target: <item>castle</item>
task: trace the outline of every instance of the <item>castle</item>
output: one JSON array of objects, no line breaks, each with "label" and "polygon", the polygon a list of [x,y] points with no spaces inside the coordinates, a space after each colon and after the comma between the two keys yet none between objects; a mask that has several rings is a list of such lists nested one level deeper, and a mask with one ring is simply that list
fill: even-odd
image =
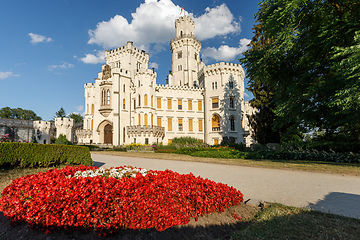
[{"label": "castle", "polygon": [[173,138],[185,136],[197,138],[210,145],[215,145],[224,141],[251,144],[252,142],[247,121],[246,114],[251,114],[253,110],[248,103],[244,101],[244,80],[245,76],[243,68],[238,64],[222,62],[210,65],[203,63],[200,57],[201,43],[195,36],[195,23],[188,15],[175,20],[176,37],[170,41],[170,48],[172,55],[172,70],[168,75],[166,85],[160,85],[156,83],[157,74],[154,70],[148,68],[149,60],[149,54],[142,50],[137,49],[130,40],[125,46],[109,51],[105,50],[105,56],[106,64],[102,66],[102,70],[95,79],[95,83],[88,83],[84,84],[85,92],[85,115],[83,129],[76,131],[79,144],[107,144],[116,146],[124,144],[137,143],[145,144],[160,143],[167,144],[171,143]]}]

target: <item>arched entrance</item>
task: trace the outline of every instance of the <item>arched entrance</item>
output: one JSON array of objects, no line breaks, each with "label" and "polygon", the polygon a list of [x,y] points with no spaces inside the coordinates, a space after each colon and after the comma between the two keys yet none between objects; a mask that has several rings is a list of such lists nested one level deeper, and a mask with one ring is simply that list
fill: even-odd
[{"label": "arched entrance", "polygon": [[107,144],[112,144],[113,142],[112,126],[109,124],[107,124],[104,128],[104,143]]}]

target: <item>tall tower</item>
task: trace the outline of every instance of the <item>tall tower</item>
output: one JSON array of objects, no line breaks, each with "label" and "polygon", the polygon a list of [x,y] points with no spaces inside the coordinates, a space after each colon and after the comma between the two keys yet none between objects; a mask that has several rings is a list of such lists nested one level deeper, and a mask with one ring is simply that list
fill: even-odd
[{"label": "tall tower", "polygon": [[172,79],[169,83],[170,85],[183,86],[194,86],[197,82],[198,65],[200,61],[200,56],[201,44],[199,40],[194,36],[195,25],[194,21],[188,16],[183,16],[175,21],[176,38],[171,40],[170,45],[170,49],[172,53],[172,74],[168,77]]}]

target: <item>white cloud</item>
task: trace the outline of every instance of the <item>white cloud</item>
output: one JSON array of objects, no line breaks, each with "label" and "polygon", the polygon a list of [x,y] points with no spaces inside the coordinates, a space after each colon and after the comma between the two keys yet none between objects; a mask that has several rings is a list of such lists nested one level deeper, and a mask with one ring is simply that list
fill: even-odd
[{"label": "white cloud", "polygon": [[48,67],[49,71],[51,71],[59,69],[63,69],[74,68],[74,65],[70,63],[63,62],[62,64],[58,65],[52,65]]},{"label": "white cloud", "polygon": [[106,63],[105,62],[105,55],[104,51],[97,51],[96,55],[92,54],[86,54],[85,57],[81,58],[80,60],[85,63],[90,64]]},{"label": "white cloud", "polygon": [[235,33],[240,33],[240,23],[235,20],[233,15],[224,2],[223,4],[214,8],[210,9],[209,7],[205,9],[206,13],[199,17],[194,19],[196,28],[195,33],[199,40],[203,40],[212,38],[216,36],[224,36],[228,34]]},{"label": "white cloud", "polygon": [[241,54],[249,48],[247,45],[249,44],[251,40],[250,39],[242,38],[244,39],[240,39],[238,47],[230,47],[227,45],[222,45],[217,49],[213,47],[209,47],[205,49],[202,50],[202,56],[204,59],[211,58],[215,59],[217,61],[230,61],[234,60],[237,56]]},{"label": "white cloud", "polygon": [[14,76],[21,76],[18,74],[14,74],[11,72],[0,72],[0,79],[4,79]]},{"label": "white cloud", "polygon": [[44,36],[37,34],[31,33],[27,34],[31,37],[31,42],[32,44],[36,44],[42,42],[48,42],[53,41],[52,38],[48,38]]},{"label": "white cloud", "polygon": [[[169,40],[174,37],[175,33],[174,24],[175,19],[179,18],[181,7],[175,4],[170,0],[145,0],[136,10],[132,15],[132,19],[130,23],[123,16],[117,15],[112,18],[108,21],[99,22],[94,30],[89,30],[90,38],[88,44],[97,44],[106,49],[119,47],[125,45],[127,41],[133,41],[135,45],[146,50],[149,50],[149,44],[168,44]],[[195,35],[201,40],[212,38],[216,36],[223,36],[227,34],[240,32],[240,23],[235,20],[228,7],[224,4],[214,8],[206,8],[204,14],[196,18],[193,14],[185,13],[192,17],[196,23]]]},{"label": "white cloud", "polygon": [[149,64],[149,68],[151,68],[158,69],[159,65],[157,63],[151,62]]}]

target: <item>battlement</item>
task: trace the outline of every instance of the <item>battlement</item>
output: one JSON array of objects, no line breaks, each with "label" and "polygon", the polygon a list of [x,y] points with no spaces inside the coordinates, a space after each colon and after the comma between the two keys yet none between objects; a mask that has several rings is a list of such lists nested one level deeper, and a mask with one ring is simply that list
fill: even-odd
[{"label": "battlement", "polygon": [[193,26],[195,26],[195,23],[190,16],[183,16],[175,20],[175,25],[187,22],[188,23],[189,23]]},{"label": "battlement", "polygon": [[74,125],[74,119],[66,117],[63,118],[59,117],[60,118],[55,118],[55,126],[58,127],[62,126],[63,127],[68,128],[72,128]]},{"label": "battlement", "polygon": [[203,73],[208,76],[212,75],[216,75],[222,73],[237,73],[242,76],[244,77],[245,75],[245,73],[241,65],[232,63],[220,62],[221,63],[212,64],[204,67],[203,69]]},{"label": "battlement", "polygon": [[204,90],[204,88],[195,87],[183,86],[177,86],[171,85],[165,84],[167,85],[156,85],[155,88],[156,91],[163,90],[177,90],[186,91],[199,92],[203,92]]},{"label": "battlement", "polygon": [[85,90],[87,88],[94,88],[95,86],[91,83],[88,83],[84,84],[84,86]]},{"label": "battlement", "polygon": [[149,69],[137,69],[135,73],[135,76],[148,75],[150,75],[151,78],[155,78],[157,77],[157,73],[153,70]]},{"label": "battlement", "polygon": [[137,58],[143,62],[148,62],[149,60],[149,54],[144,51],[145,50],[140,50],[133,45],[133,42],[129,41],[128,41],[126,45],[122,46],[122,47],[111,50],[105,50],[105,59],[107,64],[114,61],[118,60],[121,56],[130,54]]},{"label": "battlement", "polygon": [[194,47],[197,51],[200,51],[201,49],[201,42],[192,34],[184,34],[181,38],[181,36],[171,39],[170,44],[170,49],[172,53],[173,51],[173,49],[179,48],[185,45],[190,45]]}]

